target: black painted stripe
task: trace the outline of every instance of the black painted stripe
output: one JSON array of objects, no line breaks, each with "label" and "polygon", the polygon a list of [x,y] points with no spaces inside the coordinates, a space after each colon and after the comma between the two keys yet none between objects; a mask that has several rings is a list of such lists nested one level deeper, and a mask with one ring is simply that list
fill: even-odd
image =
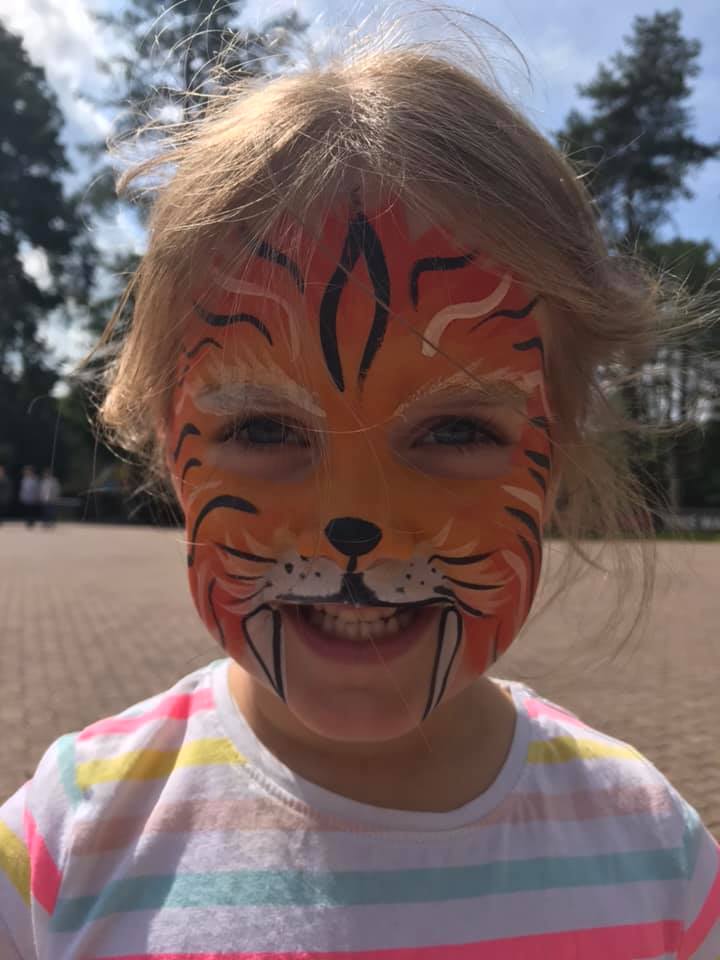
[{"label": "black painted stripe", "polygon": [[442,611],[438,627],[438,633],[435,652],[431,674],[428,698],[425,709],[422,716],[423,721],[426,718],[432,708],[434,698],[434,694],[440,660],[443,648],[444,634],[444,629],[448,614],[452,608],[448,608]]},{"label": "black painted stripe", "polygon": [[492,552],[479,554],[462,557],[448,557],[438,554],[432,555],[429,559],[430,564],[437,559],[444,563],[451,565],[466,565],[483,561],[489,558],[492,554]]},{"label": "black painted stripe", "polygon": [[360,247],[356,233],[350,229],[345,239],[339,263],[328,283],[324,292],[319,309],[319,334],[326,366],[339,392],[344,392],[344,379],[339,352],[337,334],[337,314],[340,298],[348,279],[349,274],[354,267],[360,253]]},{"label": "black painted stripe", "polygon": [[186,475],[189,471],[191,469],[198,466],[202,466],[202,462],[197,458],[192,457],[188,460],[184,466],[182,470],[181,477],[181,484],[184,483]]},{"label": "black painted stripe", "polygon": [[190,548],[187,559],[188,566],[192,566],[195,554],[197,534],[200,526],[209,514],[218,509],[229,509],[251,514],[258,514],[258,509],[250,502],[242,498],[225,494],[214,498],[206,503],[199,513],[193,526]]},{"label": "black painted stripe", "polygon": [[361,383],[365,379],[375,357],[383,342],[387,328],[389,308],[391,293],[390,278],[381,243],[375,231],[367,220],[363,216],[361,225],[362,235],[362,247],[374,293],[375,307],[373,320],[360,363],[358,379]]},{"label": "black painted stripe", "polygon": [[550,465],[550,460],[547,455],[531,450],[527,449],[523,452],[529,459],[537,465],[546,469],[549,469]]},{"label": "black painted stripe", "polygon": [[224,630],[215,610],[213,600],[213,595],[216,584],[216,578],[213,578],[208,587],[208,591],[207,595],[208,599],[208,604],[212,614],[214,622],[220,635],[220,641],[224,650],[225,647],[225,641]]},{"label": "black painted stripe", "polygon": [[496,627],[493,638],[492,646],[491,661],[494,664],[497,660],[498,655],[497,650],[498,639],[499,629],[499,623]]},{"label": "black painted stripe", "polygon": [[281,699],[285,700],[284,680],[282,673],[282,662],[281,655],[282,651],[281,618],[280,610],[273,608],[272,612],[273,620],[273,663],[276,680],[276,688]]},{"label": "black painted stripe", "polygon": [[454,604],[461,606],[465,611],[477,616],[482,617],[486,615],[484,612],[474,608],[465,601],[457,597],[455,591],[447,587],[439,586],[434,588],[433,592],[438,595],[452,600]]},{"label": "black painted stripe", "polygon": [[[189,360],[195,357],[204,346],[213,346],[221,350],[221,344],[213,338],[209,337],[204,337],[193,346],[190,350],[186,351],[185,355]],[[186,368],[185,372],[190,368]]]},{"label": "black painted stripe", "polygon": [[462,638],[463,627],[461,618],[456,610],[451,609],[447,612],[454,614],[456,618],[456,636],[454,648],[437,697],[435,701],[436,707],[440,702],[445,692],[451,670],[459,649]]},{"label": "black painted stripe", "polygon": [[178,437],[177,443],[173,453],[173,461],[176,463],[179,457],[183,443],[189,436],[201,436],[201,433],[197,426],[190,422],[186,422],[182,428]]},{"label": "black painted stripe", "polygon": [[541,538],[540,531],[536,522],[532,516],[525,511],[512,507],[505,507],[505,511],[522,522],[531,532],[539,549],[541,542]]},{"label": "black painted stripe", "polygon": [[276,249],[264,240],[258,246],[255,252],[258,257],[271,261],[288,270],[299,290],[304,293],[305,287],[305,282],[299,269],[296,263],[292,260],[284,253]]},{"label": "black painted stripe", "polygon": [[448,576],[444,576],[443,579],[458,586],[472,590],[481,591],[492,591],[501,589],[500,585],[477,584],[456,579]]},{"label": "black painted stripe", "polygon": [[474,252],[459,256],[451,257],[434,257],[422,258],[414,263],[410,275],[410,294],[413,305],[417,308],[419,300],[419,279],[422,273],[433,271],[448,271],[460,269],[473,261],[476,255]]},{"label": "black painted stripe", "polygon": [[463,600],[455,596],[454,599],[455,604],[461,607],[466,612],[478,618],[483,618],[487,616],[486,613],[473,607]]},{"label": "black painted stripe", "polygon": [[272,337],[268,329],[262,321],[254,315],[243,313],[228,314],[228,315],[209,313],[196,305],[196,311],[203,321],[211,326],[218,327],[226,327],[246,323],[257,329],[268,342],[273,345]]},{"label": "black painted stripe", "polygon": [[531,598],[534,594],[537,583],[537,571],[535,558],[530,545],[523,535],[518,534],[517,537],[522,546],[530,565],[531,573]]},{"label": "black painted stripe", "polygon": [[375,297],[375,310],[372,324],[361,359],[358,375],[360,381],[364,380],[383,341],[387,327],[390,292],[390,278],[379,238],[363,213],[358,213],[349,223],[339,263],[327,285],[319,309],[319,330],[321,344],[327,368],[338,390],[344,392],[344,378],[338,345],[337,326],[340,299],[361,254],[366,262]]},{"label": "black painted stripe", "polygon": [[513,349],[524,352],[535,349],[537,349],[540,353],[544,361],[545,355],[543,340],[539,337],[533,337],[533,338],[513,344]]},{"label": "black painted stripe", "polygon": [[438,635],[430,683],[428,698],[422,719],[426,718],[435,704],[440,700],[446,686],[449,668],[445,675],[440,694],[436,698],[435,690],[441,656],[443,651],[445,628],[448,617],[452,614],[456,617],[457,631],[455,645],[450,662],[451,667],[456,655],[461,633],[460,620],[458,614],[451,606],[442,611],[438,627]]},{"label": "black painted stripe", "polygon": [[[266,604],[262,604],[249,613],[242,621],[242,629],[247,643],[266,676],[271,686],[281,698],[285,700],[284,686],[281,667],[281,628],[280,613]],[[272,643],[273,661],[272,668],[274,677],[268,666],[260,655],[249,632],[247,624],[254,617],[264,611],[271,611],[273,634]]]},{"label": "black painted stripe", "polygon": [[547,488],[546,480],[542,474],[535,470],[529,467],[529,474],[536,482],[543,491],[546,492]]},{"label": "black painted stripe", "polygon": [[502,309],[494,312],[479,321],[471,328],[470,332],[474,332],[479,327],[495,319],[501,318],[516,319],[523,319],[529,315],[538,302],[539,297],[535,297],[527,304],[523,307],[518,309]]},{"label": "black painted stripe", "polygon": [[549,434],[549,421],[547,417],[541,416],[538,416],[530,418],[529,422],[534,426],[540,429]]},{"label": "black painted stripe", "polygon": [[264,557],[259,555],[244,551],[216,542],[214,545],[224,552],[234,557],[252,562],[263,563],[269,563],[274,564],[278,561],[272,558]]}]

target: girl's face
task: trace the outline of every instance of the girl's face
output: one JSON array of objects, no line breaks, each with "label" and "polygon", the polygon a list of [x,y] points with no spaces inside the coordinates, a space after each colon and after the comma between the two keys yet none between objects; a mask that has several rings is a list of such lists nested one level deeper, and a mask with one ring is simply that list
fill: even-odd
[{"label": "girl's face", "polygon": [[295,261],[272,238],[260,245],[250,265],[235,273],[219,264],[200,292],[184,336],[169,425],[168,460],[186,518],[190,585],[200,617],[233,659],[283,700],[294,717],[315,732],[334,739],[379,740],[403,735],[489,667],[514,639],[529,612],[541,568],[541,537],[550,472],[549,412],[545,394],[544,354],[534,295],[482,254],[459,249],[435,228],[413,238],[396,206],[374,216],[355,211],[327,219],[320,242],[302,239]]}]

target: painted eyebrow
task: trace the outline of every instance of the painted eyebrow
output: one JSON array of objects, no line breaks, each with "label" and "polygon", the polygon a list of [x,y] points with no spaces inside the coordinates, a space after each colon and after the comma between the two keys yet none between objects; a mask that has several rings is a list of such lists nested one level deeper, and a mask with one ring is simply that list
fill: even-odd
[{"label": "painted eyebrow", "polygon": [[324,419],[326,415],[316,398],[305,388],[288,378],[286,382],[279,384],[263,384],[244,381],[233,381],[211,384],[199,391],[193,399],[195,405],[201,412],[222,416],[232,415],[259,408],[276,408],[290,404],[299,407],[311,415]]},{"label": "painted eyebrow", "polygon": [[400,404],[393,413],[393,417],[402,417],[410,408],[423,402],[435,402],[439,406],[455,406],[458,402],[477,403],[492,405],[499,405],[503,404],[520,407],[525,405],[532,392],[509,379],[476,377],[466,375],[459,377],[455,375],[445,380],[432,384],[421,389]]}]

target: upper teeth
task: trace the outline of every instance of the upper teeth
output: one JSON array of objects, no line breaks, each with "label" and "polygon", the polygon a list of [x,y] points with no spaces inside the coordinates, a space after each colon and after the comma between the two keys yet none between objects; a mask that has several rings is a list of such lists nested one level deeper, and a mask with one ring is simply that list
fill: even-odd
[{"label": "upper teeth", "polygon": [[321,605],[309,607],[309,618],[311,623],[326,632],[334,633],[343,638],[360,640],[373,639],[396,633],[399,629],[407,626],[412,619],[412,613],[408,611],[396,613],[396,608],[365,610],[350,609],[342,607]]},{"label": "upper teeth", "polygon": [[320,611],[331,617],[336,618],[344,622],[372,622],[389,619],[397,612],[397,607],[377,608],[357,608],[339,605],[326,605],[320,604],[313,607],[314,610]]}]

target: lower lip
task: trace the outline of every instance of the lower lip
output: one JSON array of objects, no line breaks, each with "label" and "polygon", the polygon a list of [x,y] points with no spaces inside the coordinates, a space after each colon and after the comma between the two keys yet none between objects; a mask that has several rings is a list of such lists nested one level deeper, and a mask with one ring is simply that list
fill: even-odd
[{"label": "lower lip", "polygon": [[400,657],[420,642],[433,618],[437,616],[437,608],[428,607],[418,610],[410,624],[396,633],[382,638],[369,638],[363,642],[352,641],[339,636],[329,634],[319,629],[312,624],[297,610],[290,611],[293,625],[303,643],[313,652],[326,659],[347,663],[364,664],[382,664]]}]

